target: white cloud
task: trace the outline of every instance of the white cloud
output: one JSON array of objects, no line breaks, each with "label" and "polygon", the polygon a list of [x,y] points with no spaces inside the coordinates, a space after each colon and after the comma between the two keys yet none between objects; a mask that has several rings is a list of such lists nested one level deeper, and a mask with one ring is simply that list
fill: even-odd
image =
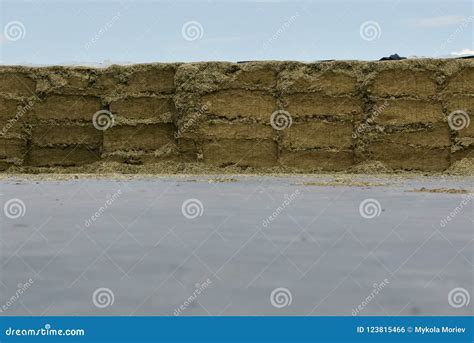
[{"label": "white cloud", "polygon": [[460,24],[467,19],[467,18],[463,16],[459,16],[452,15],[448,16],[439,16],[435,17],[423,18],[418,19],[415,21],[415,25],[421,27],[443,27],[447,26],[458,25]]},{"label": "white cloud", "polygon": [[451,52],[451,55],[456,56],[457,56],[474,55],[474,50],[470,49],[462,49],[461,51],[457,52]]}]

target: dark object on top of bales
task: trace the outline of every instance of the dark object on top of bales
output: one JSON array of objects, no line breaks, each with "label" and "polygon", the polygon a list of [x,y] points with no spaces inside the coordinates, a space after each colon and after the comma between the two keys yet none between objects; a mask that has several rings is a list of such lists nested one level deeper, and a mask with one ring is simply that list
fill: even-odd
[{"label": "dark object on top of bales", "polygon": [[466,56],[458,57],[458,59],[473,59],[474,57],[474,55],[470,55]]},{"label": "dark object on top of bales", "polygon": [[397,54],[393,54],[388,57],[383,57],[378,61],[382,61],[397,60],[402,60],[407,58],[405,57],[401,57]]}]

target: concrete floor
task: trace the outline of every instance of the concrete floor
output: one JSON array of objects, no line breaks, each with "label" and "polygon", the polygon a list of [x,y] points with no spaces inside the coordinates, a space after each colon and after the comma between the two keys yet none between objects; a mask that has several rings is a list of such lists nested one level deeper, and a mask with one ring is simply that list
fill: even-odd
[{"label": "concrete floor", "polygon": [[[465,194],[409,192],[419,188],[451,188],[472,190],[473,178],[414,177],[405,179],[353,177],[354,185],[332,186],[331,176],[256,177],[235,175],[233,180],[223,180],[224,176],[191,176],[124,180],[103,180],[77,179],[61,181],[39,181],[18,177],[1,180],[2,207],[11,199],[19,199],[20,214],[3,211],[1,230],[0,308],[4,315],[363,315],[473,315],[472,300],[469,304],[466,297],[473,295],[473,237],[474,199]],[[375,218],[358,208],[365,199],[374,199]],[[189,199],[196,199],[197,218],[192,206],[183,214],[182,205]],[[448,216],[452,219],[445,225],[441,221]],[[459,212],[463,198],[466,203]]]}]

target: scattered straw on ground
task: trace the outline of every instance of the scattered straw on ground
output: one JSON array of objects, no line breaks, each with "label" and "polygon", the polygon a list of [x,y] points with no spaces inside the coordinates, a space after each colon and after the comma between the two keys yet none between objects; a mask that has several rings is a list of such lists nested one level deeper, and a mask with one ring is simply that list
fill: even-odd
[{"label": "scattered straw on ground", "polygon": [[[425,176],[456,177],[474,176],[474,159],[466,158],[454,163],[452,167],[443,172],[429,172],[398,170],[394,171],[377,161],[362,163],[345,171],[335,172],[316,170],[310,172],[278,166],[278,167],[261,168],[241,167],[235,165],[223,167],[207,165],[202,163],[190,163],[164,162],[139,165],[134,165],[115,162],[99,162],[79,167],[12,167],[0,174],[0,179],[4,179],[21,176],[26,179],[45,180],[62,180],[76,178],[117,179],[130,179],[156,177],[186,177],[198,175],[220,176],[213,182],[233,182],[232,178],[239,175],[260,176],[275,176],[279,177],[292,176],[304,177],[323,176],[337,177],[337,180],[327,181],[323,185],[348,185],[365,187],[378,185],[371,182],[359,181],[355,182],[351,180],[359,176],[382,177],[391,180],[414,178]],[[309,181],[309,185],[320,185],[318,181],[313,184]]]},{"label": "scattered straw on ground", "polygon": [[422,188],[410,190],[406,192],[421,192],[436,193],[440,193],[459,194],[467,194],[471,192],[465,189],[442,188],[428,188],[422,187]]},{"label": "scattered straw on ground", "polygon": [[206,181],[209,183],[222,183],[237,182],[238,180],[238,179],[231,177],[224,177],[220,178],[212,178]]},{"label": "scattered straw on ground", "polygon": [[296,183],[296,185],[313,186],[341,186],[362,187],[368,187],[387,186],[389,183],[383,183],[370,181],[356,180],[349,178],[343,179],[336,179],[328,181],[310,181],[306,182]]}]

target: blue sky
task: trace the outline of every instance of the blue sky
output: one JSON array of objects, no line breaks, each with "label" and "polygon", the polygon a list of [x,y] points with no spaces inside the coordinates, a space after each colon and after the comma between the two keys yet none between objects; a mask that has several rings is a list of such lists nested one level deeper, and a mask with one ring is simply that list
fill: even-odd
[{"label": "blue sky", "polygon": [[372,60],[395,53],[405,56],[426,56],[435,57],[474,52],[474,2],[470,0],[438,1],[416,0],[348,1],[143,1],[73,1],[44,1],[0,0],[0,64],[53,64],[117,62],[153,62],[226,60],[230,61],[253,60],[296,60],[351,59]]}]

